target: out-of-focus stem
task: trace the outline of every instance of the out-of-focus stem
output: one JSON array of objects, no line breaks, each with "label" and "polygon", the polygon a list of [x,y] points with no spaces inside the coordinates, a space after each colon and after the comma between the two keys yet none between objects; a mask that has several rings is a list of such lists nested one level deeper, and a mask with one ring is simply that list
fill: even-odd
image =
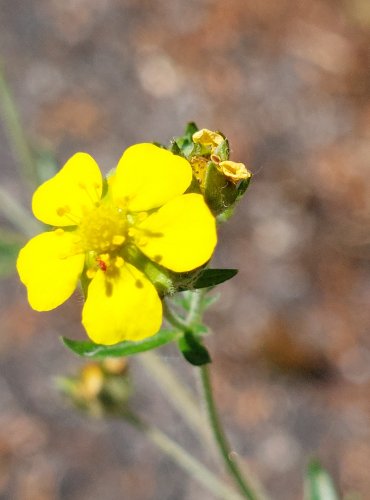
[{"label": "out-of-focus stem", "polygon": [[25,137],[19,114],[10,90],[7,84],[2,65],[0,60],[0,105],[3,117],[4,127],[12,150],[13,156],[19,169],[20,174],[26,181],[32,191],[37,183],[37,176],[35,162],[27,141]]},{"label": "out-of-focus stem", "polygon": [[137,358],[142,365],[155,379],[162,390],[165,396],[173,407],[185,420],[195,432],[199,434],[206,445],[210,446],[212,439],[211,434],[201,413],[200,409],[192,395],[169,366],[153,351],[141,353]]},{"label": "out-of-focus stem", "polygon": [[4,189],[0,185],[0,210],[5,217],[10,222],[23,234],[28,237],[31,237],[40,232],[41,226],[21,204]]},{"label": "out-of-focus stem", "polygon": [[170,457],[182,468],[187,471],[190,475],[218,498],[226,500],[241,500],[241,496],[220,479],[201,463],[159,429],[144,422],[136,415],[132,413],[124,414],[125,419],[138,430],[143,433],[146,437],[166,454]]}]

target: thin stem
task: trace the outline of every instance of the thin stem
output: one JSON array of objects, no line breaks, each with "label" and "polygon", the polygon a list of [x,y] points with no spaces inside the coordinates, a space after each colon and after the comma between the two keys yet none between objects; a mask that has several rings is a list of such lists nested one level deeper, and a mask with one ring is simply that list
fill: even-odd
[{"label": "thin stem", "polygon": [[37,181],[36,168],[33,156],[26,139],[19,114],[12,95],[5,78],[1,63],[0,61],[0,104],[3,112],[5,129],[15,159],[21,175],[27,180],[29,187],[33,189]]},{"label": "thin stem", "polygon": [[226,484],[222,481],[207,468],[159,429],[144,422],[136,415],[132,413],[124,414],[124,417],[129,423],[142,433],[154,444],[163,451],[167,455],[173,459],[179,466],[185,470],[196,480],[211,492],[218,498],[226,500],[241,500],[242,497]]},{"label": "thin stem", "polygon": [[173,311],[170,309],[166,301],[167,300],[163,300],[163,312],[165,316],[165,317],[170,324],[176,328],[178,328],[183,331],[184,329],[185,331],[188,327],[188,323],[180,317]]},{"label": "thin stem", "polygon": [[189,326],[191,325],[198,320],[202,310],[202,300],[204,296],[207,291],[208,290],[204,288],[204,289],[194,291],[192,294],[191,298],[190,307],[186,320],[187,325]]},{"label": "thin stem", "polygon": [[[230,474],[234,479],[243,495],[250,500],[257,500],[257,497],[249,483],[242,473],[237,463],[232,457],[232,451],[229,445],[224,431],[218,416],[215,403],[213,396],[212,388],[207,365],[200,366],[201,380],[208,419],[217,447],[225,465]],[[181,320],[183,331],[191,328],[195,322],[199,321],[202,313],[203,297],[207,290],[206,288],[198,291],[193,292],[191,298],[189,311],[185,321]],[[181,328],[181,326],[170,309],[166,307],[165,312],[167,320],[175,326]]]},{"label": "thin stem", "polygon": [[200,367],[201,380],[203,391],[209,422],[217,445],[226,467],[233,478],[238,485],[245,498],[252,500],[257,500],[257,497],[252,488],[243,475],[237,463],[233,458],[231,449],[228,442],[221,424],[217,411],[213,395],[209,372],[206,364]]},{"label": "thin stem", "polygon": [[185,420],[196,433],[198,433],[208,447],[212,443],[212,437],[207,425],[202,417],[200,409],[196,401],[192,395],[176,375],[169,365],[163,361],[154,351],[150,351],[142,353],[137,358],[142,365],[155,379],[170,403],[173,407]]},{"label": "thin stem", "polygon": [[4,189],[0,185],[0,210],[7,219],[22,233],[27,236],[33,236],[40,231],[41,226],[17,200],[12,196]]}]

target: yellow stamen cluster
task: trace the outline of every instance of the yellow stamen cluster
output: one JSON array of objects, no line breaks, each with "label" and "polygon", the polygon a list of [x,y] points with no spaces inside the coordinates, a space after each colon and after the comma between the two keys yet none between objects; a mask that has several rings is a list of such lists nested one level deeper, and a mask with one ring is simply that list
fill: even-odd
[{"label": "yellow stamen cluster", "polygon": [[126,214],[124,210],[115,208],[110,205],[102,204],[88,212],[82,219],[78,227],[78,233],[80,240],[80,244],[83,250],[96,252],[97,254],[115,251],[118,247],[122,246],[127,238],[128,232],[128,222]]}]

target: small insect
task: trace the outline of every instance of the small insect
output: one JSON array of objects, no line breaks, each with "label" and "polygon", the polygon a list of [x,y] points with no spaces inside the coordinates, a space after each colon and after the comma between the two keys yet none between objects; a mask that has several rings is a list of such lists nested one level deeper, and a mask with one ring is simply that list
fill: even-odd
[{"label": "small insect", "polygon": [[97,259],[97,263],[100,269],[105,272],[107,269],[107,265],[103,260],[99,259]]}]

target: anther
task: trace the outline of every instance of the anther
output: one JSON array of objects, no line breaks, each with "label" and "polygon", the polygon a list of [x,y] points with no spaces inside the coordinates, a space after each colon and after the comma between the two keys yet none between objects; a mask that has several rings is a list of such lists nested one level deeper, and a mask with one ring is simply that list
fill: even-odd
[{"label": "anther", "polygon": [[63,206],[65,207],[58,207],[56,211],[58,216],[63,216],[70,211],[70,207],[67,205]]},{"label": "anther", "polygon": [[124,235],[115,235],[114,237],[113,235],[112,241],[113,245],[117,245],[118,246],[123,244],[125,240],[126,239]]},{"label": "anther", "polygon": [[96,273],[96,269],[91,268],[87,269],[86,274],[86,275],[89,279],[93,279],[95,277]]},{"label": "anther", "polygon": [[145,212],[140,212],[137,216],[136,220],[138,221],[136,222],[142,222],[147,218],[148,214]]},{"label": "anther", "polygon": [[119,269],[120,268],[124,265],[124,259],[122,257],[118,256],[117,256],[114,263],[115,267]]}]

